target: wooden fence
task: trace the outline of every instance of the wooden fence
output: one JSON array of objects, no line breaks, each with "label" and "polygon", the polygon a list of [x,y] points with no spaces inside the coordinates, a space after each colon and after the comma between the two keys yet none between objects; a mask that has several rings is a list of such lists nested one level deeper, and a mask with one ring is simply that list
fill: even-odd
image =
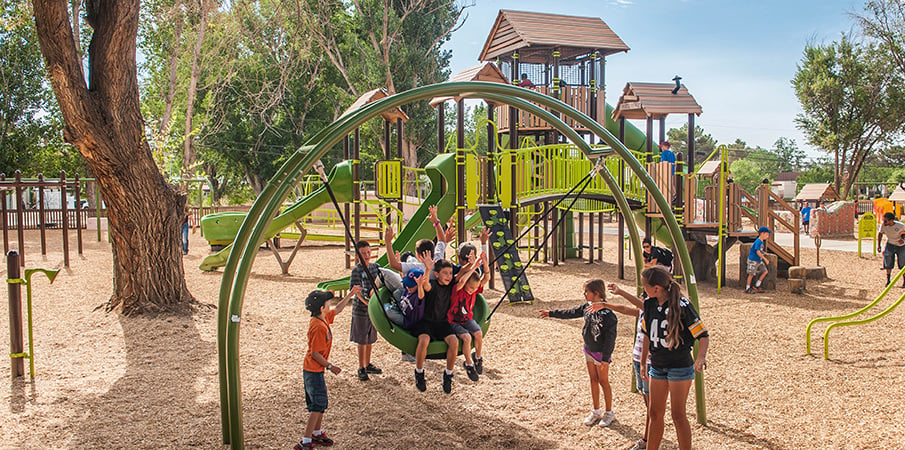
[{"label": "wooden fence", "polygon": [[[8,253],[10,249],[9,232],[15,230],[17,237],[17,249],[20,256],[20,265],[25,266],[24,232],[27,229],[40,229],[42,255],[46,255],[46,230],[50,228],[58,228],[62,230],[64,265],[69,268],[69,229],[74,228],[77,233],[78,255],[83,253],[82,231],[87,225],[87,211],[79,208],[80,191],[78,173],[72,181],[67,181],[65,172],[61,172],[58,180],[47,180],[41,175],[36,179],[22,179],[20,171],[16,171],[14,180],[7,180],[5,174],[0,174],[0,227],[3,235],[4,253]],[[45,189],[50,188],[59,189],[61,209],[45,209],[46,202]],[[29,189],[35,189],[39,192],[35,208],[27,208],[23,192]],[[71,189],[76,200],[72,208],[69,207],[67,196]]]}]

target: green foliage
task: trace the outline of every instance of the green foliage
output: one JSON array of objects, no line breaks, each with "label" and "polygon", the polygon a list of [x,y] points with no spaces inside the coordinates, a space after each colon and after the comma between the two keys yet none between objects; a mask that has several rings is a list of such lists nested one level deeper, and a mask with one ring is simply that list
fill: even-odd
[{"label": "green foliage", "polygon": [[24,176],[32,177],[42,173],[56,177],[61,169],[72,175],[78,173],[86,175],[86,166],[82,157],[63,141],[62,131],[63,125],[53,94],[45,77],[43,60],[34,28],[30,4],[26,2],[3,2],[0,8],[0,98],[0,172],[11,176],[18,169]]},{"label": "green foliage", "polygon": [[747,191],[752,193],[755,188],[760,185],[764,177],[763,173],[757,163],[747,159],[741,159],[731,163],[729,168],[735,182]]},{"label": "green foliage", "polygon": [[797,180],[798,189],[800,190],[805,184],[816,183],[828,183],[833,181],[833,162],[826,157],[822,157],[809,165],[803,170],[801,171]]},{"label": "green foliage", "polygon": [[[695,126],[694,136],[695,148],[695,160],[699,162],[711,154],[716,147],[717,143],[715,139],[709,134],[705,134],[703,130],[700,126]],[[680,152],[687,156],[688,144],[688,124],[686,123],[680,128],[674,128],[667,131],[668,139],[674,152]]]},{"label": "green foliage", "polygon": [[875,153],[877,146],[894,140],[902,129],[901,117],[905,110],[902,77],[894,75],[883,52],[873,45],[856,42],[848,35],[843,34],[840,40],[827,45],[807,45],[792,84],[804,112],[798,115],[796,121],[807,137],[810,144],[834,155],[840,161],[834,176],[841,197],[846,198],[866,159]]},{"label": "green foliage", "polygon": [[806,157],[805,152],[799,148],[795,140],[784,137],[780,137],[775,141],[774,146],[769,152],[777,157],[778,172],[793,172],[800,171],[804,165]]}]

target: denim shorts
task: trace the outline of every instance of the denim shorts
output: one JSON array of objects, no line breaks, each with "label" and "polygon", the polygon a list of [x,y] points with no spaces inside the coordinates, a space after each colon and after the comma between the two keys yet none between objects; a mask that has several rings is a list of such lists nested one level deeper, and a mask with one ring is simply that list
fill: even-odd
[{"label": "denim shorts", "polygon": [[637,390],[644,395],[649,395],[649,381],[642,380],[641,373],[641,363],[638,361],[633,361],[633,364]]},{"label": "denim shorts", "polygon": [[893,269],[897,258],[898,260],[898,268],[901,269],[905,263],[905,245],[898,246],[887,243],[883,253],[883,268],[889,270]]},{"label": "denim shorts", "polygon": [[456,323],[450,323],[451,328],[456,335],[467,334],[473,334],[481,331],[481,327],[477,323],[475,320],[469,320],[462,324]]},{"label": "denim shorts", "polygon": [[317,372],[303,371],[303,378],[305,393],[306,407],[309,412],[318,412],[322,413],[326,411],[328,404],[327,388],[325,382],[325,372]]},{"label": "denim shorts", "polygon": [[694,365],[680,368],[659,368],[649,365],[648,368],[650,379],[674,381],[684,381],[693,380],[695,376]]}]

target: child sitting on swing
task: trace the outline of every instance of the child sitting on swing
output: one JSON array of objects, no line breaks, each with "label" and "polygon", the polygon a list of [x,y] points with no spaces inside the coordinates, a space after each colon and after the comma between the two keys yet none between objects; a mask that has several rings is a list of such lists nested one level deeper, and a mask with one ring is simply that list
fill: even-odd
[{"label": "child sitting on swing", "polygon": [[[483,286],[488,282],[490,275],[489,264],[486,252],[482,253],[480,257],[472,260],[468,265],[463,267],[459,274],[450,299],[450,307],[447,318],[454,332],[462,342],[462,351],[465,358],[463,365],[467,375],[472,381],[478,381],[479,374],[483,373],[482,344],[482,327],[473,319],[473,311],[476,295],[483,292]],[[483,266],[483,276],[478,273],[477,268]],[[474,353],[471,352],[471,346],[472,336],[474,340]]]}]

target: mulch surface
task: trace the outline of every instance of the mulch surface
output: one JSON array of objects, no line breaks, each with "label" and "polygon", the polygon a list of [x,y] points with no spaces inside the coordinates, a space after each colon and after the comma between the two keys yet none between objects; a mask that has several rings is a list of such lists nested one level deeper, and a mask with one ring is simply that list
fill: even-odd
[{"label": "mulch surface", "polygon": [[[349,340],[350,311],[342,311],[333,327],[335,339],[331,361],[345,370],[338,376],[327,375],[330,403],[324,426],[340,448],[628,448],[643,432],[644,405],[641,396],[630,392],[633,320],[621,315],[611,372],[616,420],[609,428],[587,427],[580,423],[592,406],[580,337],[581,320],[538,319],[536,310],[569,307],[581,303],[582,283],[591,277],[632,285],[616,279],[615,236],[607,235],[604,264],[571,260],[556,267],[535,262],[527,272],[537,299],[534,305],[500,306],[485,341],[485,371],[479,382],[469,381],[458,361],[452,395],[441,393],[441,362],[426,362],[428,391],[418,393],[413,382],[413,364],[400,361],[400,352],[381,339],[373,348],[373,362],[385,371],[364,383],[355,378],[356,350]],[[35,381],[17,379],[0,385],[0,448],[219,448],[221,444],[216,332],[216,303],[222,272],[202,273],[196,268],[209,249],[195,233],[190,253],[184,260],[188,287],[201,304],[192,315],[125,317],[102,309],[113,289],[110,245],[87,233],[82,256],[76,254],[72,236],[72,262],[52,285],[35,275],[34,302]],[[905,319],[904,307],[873,323],[832,329],[829,361],[822,358],[824,324],[814,327],[812,355],[805,355],[805,327],[812,318],[849,313],[873,301],[885,282],[879,256],[859,259],[855,253],[820,251],[830,279],[809,283],[806,295],[790,294],[785,280],[779,279],[776,291],[747,296],[737,286],[738,259],[736,246],[728,253],[730,286],[718,294],[713,283],[700,285],[701,314],[712,335],[705,381],[708,426],[697,425],[693,392],[687,404],[695,448],[902,448],[905,443],[905,410],[901,407],[905,377],[905,340],[895,326]],[[245,297],[241,324],[241,372],[245,443],[250,448],[288,448],[301,437],[306,418],[302,375],[308,317],[302,300],[318,281],[346,276],[341,247],[306,244],[287,276],[283,276],[269,250],[259,252]],[[27,233],[27,267],[62,267],[60,236],[48,236],[48,255],[41,256],[38,234]],[[675,433],[667,413],[664,448],[676,448]],[[874,312],[892,304],[905,291],[897,286]],[[802,250],[804,264],[814,265],[814,250]],[[501,297],[500,290],[485,293],[491,304]],[[8,327],[0,326],[0,341],[9,342]],[[0,370],[10,373],[9,359],[1,357]],[[1,301],[0,316],[8,318],[8,303]]]}]

